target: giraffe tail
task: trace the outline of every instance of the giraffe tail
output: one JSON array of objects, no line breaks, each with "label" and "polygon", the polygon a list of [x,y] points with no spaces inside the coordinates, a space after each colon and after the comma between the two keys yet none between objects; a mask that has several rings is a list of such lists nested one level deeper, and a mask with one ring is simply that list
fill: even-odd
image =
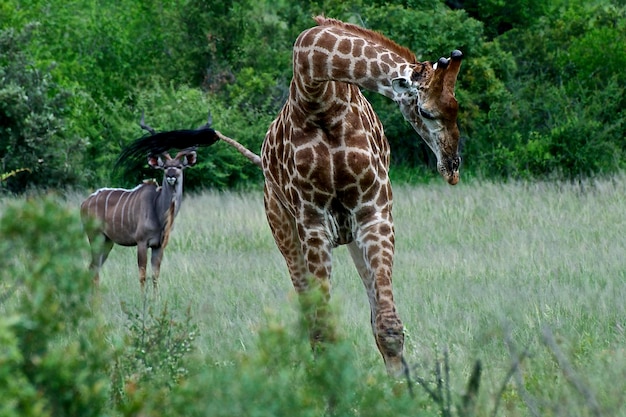
[{"label": "giraffe tail", "polygon": [[235,140],[228,137],[224,135],[219,131],[215,131],[215,133],[219,138],[221,140],[227,143],[232,146],[244,156],[248,159],[253,163],[262,169],[262,164],[260,156],[256,154],[248,149],[243,145]]},{"label": "giraffe tail", "polygon": [[118,158],[115,167],[118,168],[125,165],[128,162],[144,164],[147,154],[159,155],[173,148],[182,149],[197,146],[210,146],[217,142],[219,138],[214,130],[208,124],[196,129],[188,129],[167,131],[154,134],[140,138],[125,147]]}]

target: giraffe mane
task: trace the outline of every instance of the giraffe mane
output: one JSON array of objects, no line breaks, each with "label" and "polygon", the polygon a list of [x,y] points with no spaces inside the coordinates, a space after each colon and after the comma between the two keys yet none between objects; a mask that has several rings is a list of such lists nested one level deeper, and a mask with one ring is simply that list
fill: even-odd
[{"label": "giraffe mane", "polygon": [[408,48],[399,45],[382,34],[378,32],[358,26],[354,24],[348,23],[332,18],[327,18],[321,15],[313,18],[319,26],[334,26],[342,28],[350,32],[377,43],[402,57],[412,63],[417,63],[417,59],[414,53]]}]

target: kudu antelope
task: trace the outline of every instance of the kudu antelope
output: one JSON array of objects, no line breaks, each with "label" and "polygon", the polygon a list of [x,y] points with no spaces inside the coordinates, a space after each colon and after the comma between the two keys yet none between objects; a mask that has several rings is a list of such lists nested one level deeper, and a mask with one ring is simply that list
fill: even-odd
[{"label": "kudu antelope", "polygon": [[[137,259],[141,289],[145,286],[148,247],[152,250],[151,261],[153,286],[156,290],[164,248],[167,245],[174,220],[181,207],[183,188],[183,170],[196,164],[196,153],[194,148],[182,149],[173,159],[167,152],[160,151],[160,155],[153,152],[148,155],[148,164],[153,168],[165,171],[161,187],[154,180],[146,181],[133,189],[103,188],[94,192],[81,205],[81,216],[85,224],[94,218],[99,226],[87,229],[92,252],[91,268],[94,273],[94,283],[99,283],[99,272],[115,243],[124,246],[137,246]],[[216,134],[207,125],[197,130],[183,130],[155,133],[153,129],[143,124],[143,116],[141,126],[152,133],[152,137],[180,138],[184,142],[187,137],[204,137],[205,141]]]}]

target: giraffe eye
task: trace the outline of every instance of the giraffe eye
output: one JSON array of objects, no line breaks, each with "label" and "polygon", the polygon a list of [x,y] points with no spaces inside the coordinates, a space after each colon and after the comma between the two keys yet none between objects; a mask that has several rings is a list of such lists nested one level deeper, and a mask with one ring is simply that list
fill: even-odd
[{"label": "giraffe eye", "polygon": [[427,111],[420,107],[418,107],[418,114],[425,119],[430,120],[435,120],[436,118],[433,114]]}]

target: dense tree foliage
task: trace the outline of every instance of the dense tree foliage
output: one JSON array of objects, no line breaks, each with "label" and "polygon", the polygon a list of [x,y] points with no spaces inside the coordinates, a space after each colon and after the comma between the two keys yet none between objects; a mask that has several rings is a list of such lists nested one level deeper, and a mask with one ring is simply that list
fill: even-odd
[{"label": "dense tree foliage", "polygon": [[76,181],[77,169],[81,164],[84,144],[80,139],[68,133],[64,119],[68,112],[67,108],[69,93],[54,82],[49,70],[35,66],[32,58],[23,49],[31,37],[34,26],[30,25],[19,32],[13,28],[0,33],[0,172],[22,172],[13,176],[8,182],[14,191],[22,190],[28,185],[60,187],[67,183]]},{"label": "dense tree foliage", "polygon": [[[111,169],[122,145],[143,134],[137,123],[144,111],[147,123],[160,130],[196,127],[204,123],[210,109],[216,128],[258,151],[268,125],[285,101],[291,76],[291,47],[298,33],[314,24],[310,16],[321,13],[377,30],[415,51],[421,60],[435,60],[458,47],[466,55],[456,91],[461,105],[459,124],[463,134],[464,172],[494,178],[579,177],[623,169],[626,164],[625,118],[626,54],[626,6],[623,1],[460,0],[344,1],[274,1],[126,0],[110,3],[88,0],[59,1],[9,0],[0,5],[0,158],[0,188],[16,192],[32,187],[130,185],[148,171],[125,177]],[[432,155],[388,99],[367,93],[385,126],[392,148],[395,172],[412,172],[423,178],[434,176]],[[260,183],[261,173],[225,145],[218,144],[199,153],[201,165],[189,174],[188,187],[229,187]],[[27,169],[15,175],[5,175],[17,169]]]}]

